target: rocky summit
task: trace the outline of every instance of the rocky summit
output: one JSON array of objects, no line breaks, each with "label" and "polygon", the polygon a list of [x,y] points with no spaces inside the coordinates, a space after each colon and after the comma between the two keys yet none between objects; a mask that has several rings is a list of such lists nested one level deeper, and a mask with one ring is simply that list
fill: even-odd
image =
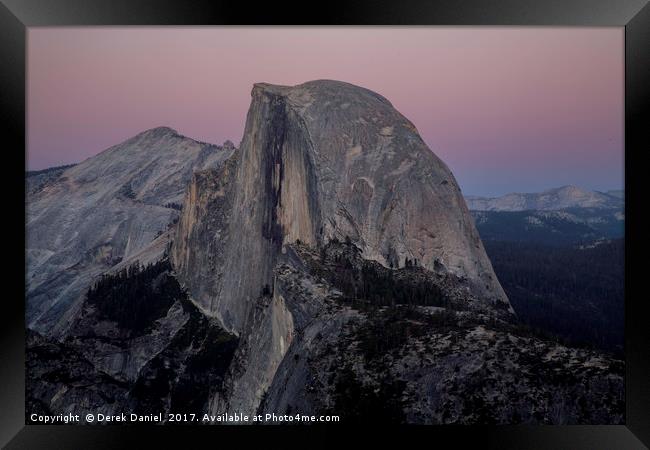
[{"label": "rocky summit", "polygon": [[206,311],[219,317],[228,328],[236,332],[241,331],[253,300],[265,284],[272,284],[273,272],[285,245],[298,241],[319,247],[334,238],[341,240],[348,238],[360,248],[365,258],[377,261],[387,267],[401,267],[408,258],[428,269],[442,268],[467,279],[468,288],[486,305],[502,304],[509,308],[508,301],[493,271],[454,177],[447,167],[424,143],[413,124],[396,110],[388,100],[369,90],[341,82],[323,80],[292,87],[258,84],[254,86],[243,139],[232,165],[221,174],[195,177],[189,189],[171,256],[180,280],[186,285],[195,301]]},{"label": "rocky summit", "polygon": [[[425,145],[414,126],[379,94],[347,83],[322,79],[293,87],[255,84],[240,148],[203,147],[169,132],[160,132],[162,143],[183,142],[197,151],[159,156],[142,136],[117,147],[130,151],[108,151],[84,179],[93,184],[79,193],[84,163],[38,180],[35,212],[44,211],[62,223],[76,211],[52,212],[75,195],[97,199],[74,225],[81,232],[86,226],[106,230],[99,240],[111,250],[94,254],[120,255],[121,259],[87,258],[93,266],[76,295],[78,305],[56,338],[31,331],[28,360],[28,406],[46,414],[77,408],[79,413],[131,410],[139,414],[179,413],[212,414],[336,414],[347,422],[440,423],[622,423],[624,363],[594,350],[573,348],[519,324],[493,270],[456,181],[446,165]],[[138,212],[153,204],[163,212],[168,202],[183,205],[179,215],[138,215],[130,221],[151,233],[132,234],[133,226],[106,223],[102,208],[122,206],[111,214],[127,220],[130,202],[138,202]],[[57,230],[49,251],[39,253],[44,264],[60,253],[71,257],[67,246],[80,245],[78,236]],[[117,162],[133,158],[130,176],[98,178]],[[59,277],[79,277],[66,266],[48,266]],[[98,245],[88,237],[82,240],[86,253]],[[209,148],[211,161],[199,158]],[[146,171],[150,157],[158,162]],[[57,304],[41,300],[33,305]]]},{"label": "rocky summit", "polygon": [[42,173],[27,177],[28,188],[26,225],[27,243],[27,301],[26,320],[29,327],[46,334],[58,335],[66,330],[93,280],[116,264],[143,250],[157,237],[165,232],[178,215],[186,187],[194,171],[216,166],[232,154],[234,147],[229,143],[222,147],[195,141],[180,135],[169,127],[159,127],[142,133],[74,166],[51,172],[46,179]]}]

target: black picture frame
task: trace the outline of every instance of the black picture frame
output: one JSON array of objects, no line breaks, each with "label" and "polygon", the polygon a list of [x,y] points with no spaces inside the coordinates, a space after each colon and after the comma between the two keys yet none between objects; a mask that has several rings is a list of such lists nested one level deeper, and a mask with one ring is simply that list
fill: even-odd
[{"label": "black picture frame", "polygon": [[[2,187],[5,194],[4,245],[11,253],[5,256],[4,282],[0,334],[0,444],[10,449],[31,448],[112,448],[127,447],[144,438],[150,447],[175,443],[186,448],[197,446],[197,436],[214,445],[222,445],[222,439],[235,437],[240,443],[250,435],[288,442],[277,434],[288,430],[283,427],[230,427],[76,426],[25,426],[24,397],[24,312],[25,284],[24,280],[25,254],[23,238],[25,233],[25,154],[21,151],[26,145],[25,121],[26,29],[38,26],[155,25],[461,25],[580,26],[608,26],[625,27],[625,79],[626,313],[626,424],[619,426],[455,426],[409,427],[403,434],[404,429],[357,429],[363,439],[416,436],[432,443],[453,442],[455,448],[470,444],[490,448],[645,449],[650,443],[650,341],[647,323],[650,309],[642,286],[644,246],[641,211],[642,157],[648,142],[648,103],[650,88],[650,7],[647,0],[534,0],[360,1],[348,4],[338,1],[317,4],[281,5],[274,3],[254,6],[244,2],[225,2],[168,0],[149,1],[121,0],[0,0],[0,125],[2,133]],[[342,426],[325,428],[317,427],[293,427],[290,432],[299,432],[308,439],[296,442],[309,446],[322,442],[321,437],[338,436]]]}]

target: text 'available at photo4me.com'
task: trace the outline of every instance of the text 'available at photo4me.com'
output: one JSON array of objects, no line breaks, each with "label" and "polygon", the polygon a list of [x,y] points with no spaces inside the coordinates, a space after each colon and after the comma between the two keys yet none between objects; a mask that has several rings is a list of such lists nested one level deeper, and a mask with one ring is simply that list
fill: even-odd
[{"label": "text 'available at photo4me.com'", "polygon": [[148,414],[144,415],[132,413],[104,414],[99,413],[82,415],[73,413],[54,415],[43,415],[34,413],[29,416],[31,422],[37,424],[80,424],[103,423],[189,423],[216,424],[235,424],[250,423],[254,424],[271,423],[321,423],[340,422],[340,416],[336,415],[281,414],[270,413],[251,415],[237,413],[209,414],[179,413],[168,413]]}]

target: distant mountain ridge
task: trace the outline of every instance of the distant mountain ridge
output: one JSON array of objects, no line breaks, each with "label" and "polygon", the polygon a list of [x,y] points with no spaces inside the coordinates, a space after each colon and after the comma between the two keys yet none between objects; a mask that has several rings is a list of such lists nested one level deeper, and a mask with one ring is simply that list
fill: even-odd
[{"label": "distant mountain ridge", "polygon": [[473,211],[519,211],[536,210],[540,211],[563,210],[569,208],[623,209],[624,191],[611,191],[605,192],[592,191],[571,185],[547,190],[540,193],[512,193],[497,197],[465,196],[468,208]]},{"label": "distant mountain ridge", "polygon": [[603,192],[591,191],[573,186],[564,186],[539,193],[513,193],[494,198],[470,196],[465,197],[482,239],[488,241],[531,242],[555,246],[560,245],[585,243],[606,239],[616,239],[624,236],[624,190]]},{"label": "distant mountain ridge", "polygon": [[607,194],[614,197],[624,199],[625,197],[625,190],[623,189],[619,189],[621,190],[609,190],[605,193]]}]

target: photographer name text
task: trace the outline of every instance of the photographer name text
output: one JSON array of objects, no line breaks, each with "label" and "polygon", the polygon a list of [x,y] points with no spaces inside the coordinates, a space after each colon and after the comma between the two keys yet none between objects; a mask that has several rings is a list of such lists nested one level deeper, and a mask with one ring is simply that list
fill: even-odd
[{"label": "photographer name text", "polygon": [[265,414],[249,415],[236,413],[230,414],[225,413],[216,415],[206,414],[199,415],[191,413],[175,414],[171,413],[165,414],[161,413],[144,415],[131,413],[127,414],[123,413],[115,414],[90,413],[84,415],[76,414],[42,415],[33,413],[29,416],[32,423],[53,424],[88,423],[206,423],[210,424],[231,423],[263,423],[340,422],[339,416],[333,415],[278,414],[270,413]]}]

